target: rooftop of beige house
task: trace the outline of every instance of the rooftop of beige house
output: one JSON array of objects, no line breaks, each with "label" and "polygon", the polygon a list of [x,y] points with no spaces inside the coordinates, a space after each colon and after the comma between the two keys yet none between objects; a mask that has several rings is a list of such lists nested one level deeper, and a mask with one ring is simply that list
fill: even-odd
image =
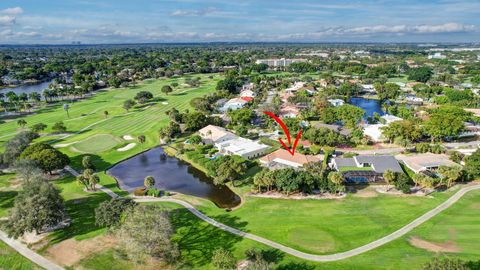
[{"label": "rooftop of beige house", "polygon": [[201,137],[210,139],[211,141],[215,142],[220,139],[226,136],[229,136],[236,137],[236,135],[226,129],[225,128],[213,125],[209,125],[199,130],[199,133]]},{"label": "rooftop of beige house", "polygon": [[408,167],[412,170],[416,172],[429,169],[430,168],[434,168],[442,166],[458,166],[460,165],[450,160],[448,156],[444,154],[423,153],[421,154],[417,154],[407,155],[401,154],[396,156],[396,158],[404,163]]},{"label": "rooftop of beige house", "polygon": [[296,153],[292,156],[287,150],[283,149],[279,149],[267,155],[260,158],[260,161],[268,164],[274,162],[290,165],[294,167],[299,167],[309,162],[318,162],[322,161],[323,157],[319,156],[308,155],[304,155],[300,153]]}]

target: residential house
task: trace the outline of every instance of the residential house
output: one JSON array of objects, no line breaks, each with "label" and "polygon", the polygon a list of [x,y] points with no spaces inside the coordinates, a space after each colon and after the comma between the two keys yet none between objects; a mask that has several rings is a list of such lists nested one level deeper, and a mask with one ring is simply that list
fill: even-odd
[{"label": "residential house", "polygon": [[323,156],[304,155],[299,153],[296,153],[292,156],[287,150],[283,149],[278,149],[278,150],[260,158],[259,160],[261,164],[272,169],[283,168],[289,167],[297,169],[302,167],[305,164],[311,162],[320,162],[323,160]]},{"label": "residential house", "polygon": [[256,94],[254,91],[250,90],[242,90],[240,93],[240,97],[249,97],[253,98],[257,95]]},{"label": "residential house", "polygon": [[314,82],[318,83],[319,86],[325,88],[328,86],[328,82],[324,79],[321,79]]},{"label": "residential house", "polygon": [[450,160],[448,156],[444,154],[423,153],[421,154],[402,155],[398,155],[395,157],[403,163],[403,164],[414,172],[417,173],[428,171],[432,172],[436,170],[441,166],[458,166],[460,165]]},{"label": "residential house", "polygon": [[288,98],[291,97],[295,96],[295,94],[289,93],[285,93],[280,95],[280,100],[284,103],[288,103]]},{"label": "residential house", "polygon": [[407,95],[405,98],[405,102],[408,104],[418,105],[422,105],[423,103],[423,99],[419,97],[412,95]]},{"label": "residential house", "polygon": [[212,144],[218,149],[220,153],[224,154],[233,155],[237,155],[247,159],[252,159],[264,155],[269,146],[244,138],[238,136],[226,129],[222,127],[211,125],[209,125],[197,131],[205,144]]},{"label": "residential house", "polygon": [[295,82],[293,86],[286,89],[285,90],[286,93],[294,94],[295,93],[304,87],[305,87],[305,83],[303,82]]},{"label": "residential house", "polygon": [[216,142],[215,146],[219,151],[220,153],[230,155],[237,155],[242,157],[246,159],[251,159],[256,158],[265,154],[269,146],[244,138],[240,137],[236,137],[236,138],[217,143]]},{"label": "residential house", "polygon": [[402,118],[387,114],[383,116],[381,116],[381,120],[379,120],[383,123],[375,124],[367,124],[363,126],[364,130],[364,135],[370,137],[372,141],[377,142],[381,142],[386,140],[383,135],[382,132],[382,128],[387,126],[393,122],[403,120]]},{"label": "residential house", "polygon": [[222,127],[211,125],[209,125],[197,131],[202,139],[203,143],[208,144],[214,144],[237,138],[237,136],[231,132],[226,129]]},{"label": "residential house", "polygon": [[378,182],[383,181],[383,173],[388,170],[395,172],[402,173],[403,171],[395,156],[385,155],[373,156],[365,155],[360,156],[355,156],[351,158],[334,158],[331,164],[332,168],[342,173],[347,183],[357,183]]},{"label": "residential house", "polygon": [[300,111],[299,110],[296,106],[292,105],[289,105],[283,104],[280,109],[279,116],[282,118],[295,118],[299,115]]},{"label": "residential house", "polygon": [[223,107],[220,108],[220,111],[227,112],[225,111],[232,110],[237,110],[242,108],[249,102],[245,100],[237,97],[238,98],[233,98],[229,100],[225,103]]},{"label": "residential house", "polygon": [[349,136],[351,135],[352,131],[351,129],[345,128],[343,126],[335,124],[328,124],[320,123],[316,123],[312,125],[316,128],[326,128],[341,134],[348,137]]},{"label": "residential house", "polygon": [[400,121],[404,120],[403,119],[399,117],[393,115],[387,114],[384,115],[380,117],[382,118],[380,119],[384,119],[380,121],[383,122],[388,125],[389,124],[393,122]]},{"label": "residential house", "polygon": [[243,85],[241,90],[242,92],[244,91],[248,91],[246,90],[252,91],[254,89],[255,85],[254,83],[249,83],[244,85]]},{"label": "residential house", "polygon": [[328,99],[327,101],[329,102],[335,107],[343,106],[345,103],[345,101],[341,99]]},{"label": "residential house", "polygon": [[373,84],[363,84],[361,85],[363,92],[364,92],[372,94],[376,93],[376,91]]}]

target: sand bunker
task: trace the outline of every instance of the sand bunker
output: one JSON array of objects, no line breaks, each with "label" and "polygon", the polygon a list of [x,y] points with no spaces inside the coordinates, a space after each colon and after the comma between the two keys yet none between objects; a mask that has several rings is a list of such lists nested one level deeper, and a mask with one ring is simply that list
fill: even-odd
[{"label": "sand bunker", "polygon": [[411,245],[412,245],[418,248],[424,249],[433,252],[445,252],[454,253],[459,252],[462,250],[452,241],[448,241],[444,243],[437,243],[424,240],[418,237],[412,237],[408,240]]},{"label": "sand bunker", "polygon": [[78,142],[72,142],[70,143],[56,144],[55,143],[54,148],[60,148],[69,146]]},{"label": "sand bunker", "polygon": [[123,138],[125,140],[134,140],[134,138],[130,135],[124,135]]},{"label": "sand bunker", "polygon": [[163,105],[168,105],[168,102],[162,102]]},{"label": "sand bunker", "polygon": [[117,149],[117,151],[120,151],[121,152],[129,150],[135,147],[136,145],[136,143],[130,143],[125,146]]}]

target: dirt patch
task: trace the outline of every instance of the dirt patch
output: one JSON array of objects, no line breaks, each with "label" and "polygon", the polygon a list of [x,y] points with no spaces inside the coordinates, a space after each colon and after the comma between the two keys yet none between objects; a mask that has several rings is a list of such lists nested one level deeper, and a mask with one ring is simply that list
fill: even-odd
[{"label": "dirt patch", "polygon": [[470,207],[473,209],[480,209],[480,203],[473,203]]},{"label": "dirt patch", "polygon": [[378,195],[378,193],[374,191],[370,190],[359,190],[352,194],[353,197],[368,198],[377,197]]},{"label": "dirt patch", "polygon": [[346,197],[346,194],[315,194],[305,195],[298,193],[288,195],[281,193],[273,191],[269,191],[271,192],[259,193],[254,193],[250,192],[246,194],[246,196],[255,197],[265,198],[282,199],[304,200],[305,199],[319,199],[317,200],[326,199],[341,199]]},{"label": "dirt patch", "polygon": [[444,243],[437,243],[424,240],[418,237],[412,237],[408,240],[411,245],[412,245],[418,248],[424,249],[433,252],[440,253],[438,252],[457,253],[461,251],[461,249],[452,241],[448,241]]},{"label": "dirt patch", "polygon": [[110,248],[116,245],[117,241],[113,236],[107,235],[109,236],[101,236],[93,238],[88,240],[78,241],[74,239],[68,239],[50,247],[46,252],[46,256],[54,261],[60,265],[69,267],[74,265],[82,260],[92,254],[97,253],[105,249]]}]

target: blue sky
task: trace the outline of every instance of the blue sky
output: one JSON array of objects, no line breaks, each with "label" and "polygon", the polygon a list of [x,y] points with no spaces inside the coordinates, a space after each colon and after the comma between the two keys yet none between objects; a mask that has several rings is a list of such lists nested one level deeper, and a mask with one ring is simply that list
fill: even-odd
[{"label": "blue sky", "polygon": [[302,0],[298,1],[266,0],[202,0],[128,0],[0,0],[0,44],[21,44],[38,43],[59,44],[80,41],[84,43],[174,42],[252,41],[332,42],[480,42],[480,0],[402,0],[326,1]]}]

